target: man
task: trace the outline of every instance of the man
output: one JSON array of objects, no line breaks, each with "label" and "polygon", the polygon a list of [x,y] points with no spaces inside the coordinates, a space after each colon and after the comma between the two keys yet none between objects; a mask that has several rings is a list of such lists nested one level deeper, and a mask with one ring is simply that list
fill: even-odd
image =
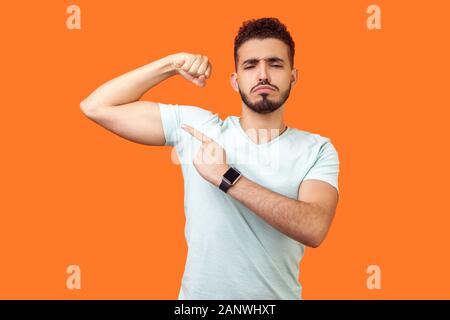
[{"label": "man", "polygon": [[231,76],[231,86],[242,97],[242,113],[240,117],[231,116],[222,121],[216,114],[198,107],[138,101],[143,94],[155,85],[172,76],[178,74],[202,88],[211,75],[212,67],[207,57],[182,52],[168,56],[120,76],[102,85],[80,104],[85,115],[103,127],[131,141],[154,146],[175,146],[181,165],[184,179],[186,224],[185,233],[188,246],[188,254],[178,299],[301,299],[302,287],[298,281],[299,265],[304,253],[304,246],[319,247],[331,226],[338,200],[338,182],[339,162],[337,153],[329,138],[286,126],[283,115],[291,87],[297,82],[298,72],[294,67],[294,43],[284,25],[277,18],[263,18],[244,22],[235,39],[235,71]]}]

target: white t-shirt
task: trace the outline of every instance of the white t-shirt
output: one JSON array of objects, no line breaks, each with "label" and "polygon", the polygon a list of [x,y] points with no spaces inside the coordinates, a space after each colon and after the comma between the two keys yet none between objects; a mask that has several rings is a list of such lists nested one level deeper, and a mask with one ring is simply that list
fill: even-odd
[{"label": "white t-shirt", "polygon": [[268,189],[293,199],[297,199],[300,183],[307,179],[317,179],[325,181],[338,189],[339,162],[337,153],[329,138],[290,127],[280,135],[266,143],[256,145],[241,127],[239,117],[231,116],[222,121],[218,115],[199,107],[159,103],[163,128],[167,146],[175,146],[181,165],[184,181],[185,236],[188,247],[188,254],[178,299],[301,299],[302,288],[298,280],[299,274],[299,265],[304,253],[304,245],[280,232],[242,204],[200,176],[193,164],[193,160],[200,146],[201,142],[182,129],[180,125],[185,123],[197,129],[220,144],[226,152],[228,164],[236,168],[247,178]]}]

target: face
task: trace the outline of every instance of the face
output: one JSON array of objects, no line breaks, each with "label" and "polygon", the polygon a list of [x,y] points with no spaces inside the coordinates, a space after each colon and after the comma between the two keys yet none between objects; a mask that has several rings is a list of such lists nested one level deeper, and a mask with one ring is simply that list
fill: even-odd
[{"label": "face", "polygon": [[285,43],[277,39],[269,38],[267,39],[254,39],[246,41],[238,50],[237,71],[231,75],[231,84],[234,90],[239,93],[244,104],[255,112],[263,114],[273,112],[283,106],[285,102],[288,98],[292,87],[297,81],[297,69],[291,69],[289,61],[288,52],[289,48]]}]

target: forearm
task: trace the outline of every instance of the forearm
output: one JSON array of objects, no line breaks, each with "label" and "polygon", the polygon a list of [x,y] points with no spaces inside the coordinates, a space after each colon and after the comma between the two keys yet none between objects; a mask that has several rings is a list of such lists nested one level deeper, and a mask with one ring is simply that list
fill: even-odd
[{"label": "forearm", "polygon": [[82,103],[83,105],[95,106],[99,105],[104,106],[114,106],[133,102],[138,100],[150,89],[154,86],[175,74],[176,72],[169,55],[165,57],[128,72],[103,84],[88,96]]},{"label": "forearm", "polygon": [[313,204],[298,200],[289,198],[265,188],[242,176],[233,187],[229,189],[228,194],[240,202],[267,222],[282,233],[299,242],[307,246],[316,247],[320,244],[325,236],[326,231],[324,227],[325,224],[323,220],[325,218],[321,208]]}]

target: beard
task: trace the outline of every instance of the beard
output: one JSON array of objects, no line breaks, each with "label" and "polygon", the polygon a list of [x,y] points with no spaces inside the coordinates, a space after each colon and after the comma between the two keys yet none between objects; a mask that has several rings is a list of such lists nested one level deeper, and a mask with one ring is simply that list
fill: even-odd
[{"label": "beard", "polygon": [[258,94],[263,98],[254,103],[251,102],[248,96],[239,89],[239,91],[242,101],[252,110],[256,112],[261,114],[265,114],[273,112],[282,106],[288,98],[290,94],[291,88],[291,84],[288,89],[281,93],[279,99],[275,101],[268,99],[269,93],[264,93]]}]

